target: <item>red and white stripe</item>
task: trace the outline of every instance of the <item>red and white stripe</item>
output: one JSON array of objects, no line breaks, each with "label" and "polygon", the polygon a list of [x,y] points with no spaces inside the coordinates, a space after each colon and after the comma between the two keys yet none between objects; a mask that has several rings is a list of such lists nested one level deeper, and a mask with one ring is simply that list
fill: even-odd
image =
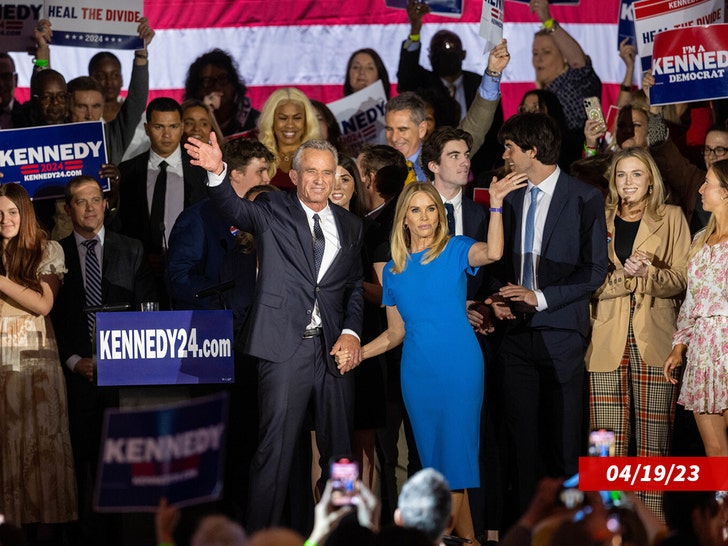
[{"label": "red and white stripe", "polygon": [[[271,90],[284,86],[297,86],[311,97],[327,102],[341,98],[346,64],[351,52],[369,46],[380,53],[389,72],[391,82],[395,85],[400,46],[410,31],[405,11],[386,8],[383,0],[359,0],[352,2],[325,0],[209,0],[195,3],[179,0],[146,0],[145,12],[157,34],[150,48],[150,98],[165,95],[181,99],[188,67],[196,57],[216,46],[227,51],[237,60],[240,73],[246,80],[254,107],[260,109]],[[581,0],[581,5],[573,7],[552,6],[552,13],[591,56],[595,69],[604,83],[603,103],[605,111],[616,97],[625,70],[617,53],[617,32],[618,0]],[[534,87],[531,48],[533,34],[539,27],[536,17],[529,12],[527,5],[505,1],[504,35],[508,40],[511,58],[502,83],[503,100],[507,115],[514,112],[523,92]],[[422,32],[423,50],[421,62],[428,67],[427,44],[436,31],[444,28],[454,31],[462,38],[467,53],[464,68],[480,73],[484,70],[487,57],[483,52],[484,43],[478,34],[482,3],[474,0],[465,0],[465,13],[461,19],[427,16]],[[86,74],[88,61],[98,50],[57,46],[52,49],[52,65],[69,79]],[[26,101],[32,66],[29,56],[14,53],[20,81],[19,99]],[[125,82],[129,81],[133,52],[118,51],[124,67]]]}]

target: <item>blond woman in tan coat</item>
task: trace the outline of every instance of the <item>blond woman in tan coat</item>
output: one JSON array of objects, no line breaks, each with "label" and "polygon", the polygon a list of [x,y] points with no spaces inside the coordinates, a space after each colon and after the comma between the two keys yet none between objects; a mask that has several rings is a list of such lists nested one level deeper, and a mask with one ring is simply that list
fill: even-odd
[{"label": "blond woman in tan coat", "polygon": [[[592,302],[592,334],[586,357],[587,368],[590,373],[591,428],[608,428],[616,433],[616,456],[627,456],[633,429],[637,456],[664,456],[669,454],[671,433],[677,390],[674,385],[666,384],[662,372],[663,357],[670,350],[678,312],[686,285],[686,270],[690,239],[689,227],[680,208],[664,204],[665,194],[661,176],[648,151],[640,147],[619,151],[613,159],[609,174],[609,194],[606,201],[606,218],[608,234],[609,272],[603,285],[595,292]],[[657,514],[661,514],[660,493],[644,494],[643,499]]]}]

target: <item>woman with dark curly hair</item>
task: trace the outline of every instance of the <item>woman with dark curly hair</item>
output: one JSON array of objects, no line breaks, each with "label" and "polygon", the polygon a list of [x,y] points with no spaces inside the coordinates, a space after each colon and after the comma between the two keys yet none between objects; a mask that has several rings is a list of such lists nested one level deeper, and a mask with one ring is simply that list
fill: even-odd
[{"label": "woman with dark curly hair", "polygon": [[210,105],[224,135],[226,136],[254,129],[260,112],[252,108],[250,100],[246,95],[247,88],[243,79],[238,73],[237,64],[227,52],[216,48],[198,57],[189,68],[185,84],[185,99],[195,98],[203,101]]}]

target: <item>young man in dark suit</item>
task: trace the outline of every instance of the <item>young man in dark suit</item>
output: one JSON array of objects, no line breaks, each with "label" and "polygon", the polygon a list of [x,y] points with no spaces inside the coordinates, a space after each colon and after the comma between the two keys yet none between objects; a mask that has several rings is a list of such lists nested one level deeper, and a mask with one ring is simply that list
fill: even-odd
[{"label": "young man in dark suit", "polygon": [[[211,145],[192,138],[186,146],[193,158],[193,163],[208,170],[209,194],[222,214],[231,224],[256,235],[259,263],[255,300],[251,312],[245,351],[259,359],[260,443],[251,467],[251,483],[246,530],[281,525],[295,446],[301,432],[307,407],[312,402],[323,484],[329,475],[328,463],[331,456],[348,454],[351,449],[350,438],[353,425],[353,374],[340,374],[331,355],[343,347],[356,356],[352,368],[360,362],[360,335],[362,319],[363,296],[360,254],[362,223],[355,215],[329,203],[337,162],[337,152],[329,143],[319,140],[306,141],[295,153],[290,175],[297,192],[264,193],[253,202],[237,199],[228,179],[229,174],[215,137],[211,135]],[[294,498],[289,500],[292,510],[300,509],[300,500]]]},{"label": "young man in dark suit", "polygon": [[582,443],[584,359],[590,325],[589,301],[592,294],[604,281],[607,271],[607,237],[603,196],[597,189],[562,172],[557,165],[560,146],[559,130],[552,118],[539,112],[514,115],[504,123],[498,137],[505,146],[503,157],[514,173],[528,175],[528,187],[510,193],[503,205],[505,240],[504,255],[497,272],[500,300],[493,306],[495,314],[508,320],[499,355],[504,375],[504,412],[515,464],[511,476],[520,512],[524,510],[535,490],[537,480],[544,475],[569,476],[577,472]]},{"label": "young man in dark suit", "polygon": [[[88,305],[128,304],[138,310],[140,302],[157,300],[152,273],[146,259],[140,242],[104,229],[104,217],[107,203],[97,179],[87,176],[77,176],[65,188],[65,208],[73,224],[74,232],[60,241],[68,270],[52,311],[52,317],[65,374],[69,409],[69,423],[78,490],[80,524],[76,544],[115,544],[115,531],[90,510],[99,453],[104,409],[118,405],[117,391],[112,387],[97,387],[96,382],[96,366],[91,323],[83,308]],[[100,290],[98,301],[91,301],[87,286],[89,281],[88,252],[94,252],[100,271]]]},{"label": "young man in dark suit", "polygon": [[119,209],[110,227],[123,234],[142,241],[156,277],[161,307],[167,307],[168,299],[163,281],[164,263],[168,236],[178,216],[182,210],[206,197],[206,172],[198,167],[191,165],[189,155],[180,147],[183,131],[181,106],[173,98],[160,97],[151,101],[147,107],[145,129],[150,140],[150,150],[120,164]]}]

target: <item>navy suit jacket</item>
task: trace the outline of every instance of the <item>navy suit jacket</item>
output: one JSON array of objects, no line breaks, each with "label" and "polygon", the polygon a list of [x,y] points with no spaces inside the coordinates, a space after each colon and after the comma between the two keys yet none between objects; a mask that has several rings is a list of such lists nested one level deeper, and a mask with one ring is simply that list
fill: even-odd
[{"label": "navy suit jacket", "polygon": [[195,298],[196,293],[228,281],[235,281],[235,286],[223,292],[223,300],[227,308],[233,309],[236,332],[242,326],[253,300],[253,295],[256,278],[256,252],[245,254],[238,248],[236,235],[231,231],[231,224],[224,221],[214,204],[208,198],[183,210],[170,233],[167,263],[168,286],[176,309],[222,309],[220,298],[214,295],[203,298]]},{"label": "navy suit jacket", "polygon": [[[141,240],[147,253],[151,251],[151,228],[149,214],[149,206],[146,187],[149,156],[151,152],[147,151],[120,164],[119,168],[121,176],[119,191],[120,204],[117,215],[109,226],[116,231],[133,238]],[[204,169],[191,165],[189,155],[182,149],[182,156],[184,187],[184,208],[205,198],[206,190],[207,173]]]},{"label": "navy suit jacket", "polygon": [[[317,301],[322,320],[325,354],[331,348],[344,329],[350,329],[361,335],[363,296],[361,263],[362,223],[359,218],[340,207],[330,204],[338,230],[340,249],[320,283],[315,279],[312,235],[306,215],[295,192],[270,192],[259,195],[254,202],[238,199],[227,178],[218,186],[209,188],[209,194],[226,221],[256,236],[259,267],[254,303],[251,311],[246,339],[246,353],[273,362],[284,362],[292,356],[302,342],[302,334],[310,323],[314,302]],[[340,376],[332,357],[327,356],[327,364],[333,375]]]},{"label": "navy suit jacket", "polygon": [[[601,286],[606,277],[608,264],[604,198],[599,190],[566,174],[562,171],[558,179],[545,222],[540,258],[536,272],[538,287],[544,294],[548,308],[533,315],[530,325],[534,328],[544,328],[574,330],[587,337],[590,326],[589,301],[593,292]],[[500,264],[498,276],[501,286],[508,282],[519,284],[521,261],[521,228],[523,220],[523,204],[526,187],[510,193],[504,200],[503,215],[505,239],[504,254]]]}]

